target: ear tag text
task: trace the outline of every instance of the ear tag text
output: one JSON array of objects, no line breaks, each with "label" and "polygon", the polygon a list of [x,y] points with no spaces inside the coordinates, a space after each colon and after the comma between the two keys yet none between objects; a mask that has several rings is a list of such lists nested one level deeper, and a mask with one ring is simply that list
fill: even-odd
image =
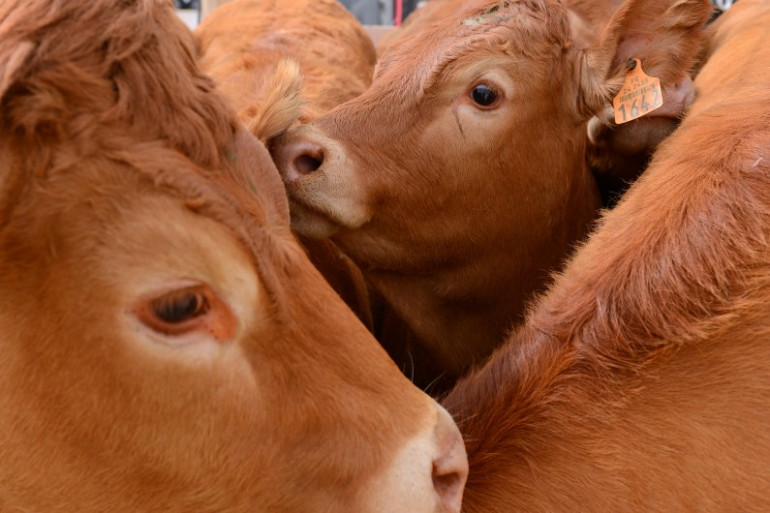
[{"label": "ear tag text", "polygon": [[634,58],[627,63],[630,70],[626,76],[624,84],[620,91],[613,101],[616,123],[621,124],[641,117],[657,109],[663,105],[662,94],[659,78],[646,75],[643,70],[639,59]]}]

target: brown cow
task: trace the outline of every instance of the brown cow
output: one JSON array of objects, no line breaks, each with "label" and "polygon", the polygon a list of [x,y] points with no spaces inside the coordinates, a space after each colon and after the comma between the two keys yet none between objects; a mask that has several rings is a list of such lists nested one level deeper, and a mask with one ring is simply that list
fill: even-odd
[{"label": "brown cow", "polygon": [[391,512],[458,513],[467,462],[458,430],[446,412],[404,378],[376,342],[322,280],[291,236],[285,192],[266,148],[245,131],[194,62],[193,39],[164,0],[5,0],[0,6],[0,458],[0,511],[91,512]]},{"label": "brown cow", "polygon": [[459,384],[445,401],[465,434],[471,469],[463,510],[468,513],[581,511],[590,512],[770,512],[770,242],[770,47],[766,43],[770,6],[765,0],[741,0],[710,29],[710,56],[695,82],[699,95],[680,127],[659,149],[646,173],[635,183],[528,316],[527,322],[481,371]]},{"label": "brown cow", "polygon": [[336,0],[235,0],[220,7],[207,17],[195,31],[199,44],[201,68],[214,78],[220,89],[235,107],[241,119],[261,140],[266,141],[284,130],[296,120],[307,122],[365,91],[370,85],[376,59],[374,46],[362,25]]},{"label": "brown cow", "polygon": [[[341,103],[359,95],[370,85],[376,58],[373,45],[362,26],[339,2],[332,0],[234,0],[213,12],[196,30],[201,68],[211,76],[236,110],[240,119],[253,134],[266,143],[298,122],[308,122]],[[359,268],[330,241],[300,238],[311,260],[335,290],[369,328],[373,328],[372,309],[367,285]]]},{"label": "brown cow", "polygon": [[449,376],[458,376],[502,342],[510,326],[521,318],[527,298],[545,286],[547,275],[586,233],[599,203],[595,182],[585,162],[586,123],[621,83],[629,56],[641,57],[646,70],[665,81],[689,68],[701,41],[701,28],[710,10],[707,0],[673,1],[630,1],[613,19],[599,44],[586,51],[572,44],[567,13],[560,3],[541,0],[494,2],[483,0],[459,14],[395,44],[379,64],[371,89],[312,123],[288,133],[274,153],[288,191],[294,228],[308,236],[332,236],[413,330],[416,341]]},{"label": "brown cow", "polygon": [[[619,126],[614,122],[612,106],[608,104],[601,114],[589,120],[589,141],[586,157],[589,165],[597,178],[605,204],[610,204],[643,171],[656,147],[676,128],[685,109],[693,102],[694,91],[688,69],[681,69],[679,74],[662,83],[663,106],[646,116]],[[586,48],[596,43],[613,14],[624,0],[566,0],[564,3],[568,10],[572,43]],[[400,38],[406,38],[425,30],[430,25],[450,16],[473,0],[431,0],[423,7],[411,14],[404,24],[382,39],[378,46],[378,52],[381,56]]]}]

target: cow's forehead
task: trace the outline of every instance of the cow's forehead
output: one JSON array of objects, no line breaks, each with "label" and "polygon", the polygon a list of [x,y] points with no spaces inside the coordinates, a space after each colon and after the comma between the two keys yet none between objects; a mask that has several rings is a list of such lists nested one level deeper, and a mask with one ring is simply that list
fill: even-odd
[{"label": "cow's forehead", "polygon": [[187,208],[224,226],[241,242],[257,266],[263,261],[264,246],[272,235],[288,233],[288,212],[283,212],[280,203],[286,201],[283,187],[268,152],[261,143],[243,130],[239,130],[225,151],[227,161],[217,168],[203,168],[175,149],[160,147],[154,152],[133,153],[125,162],[140,175],[147,178],[157,192],[177,198]]},{"label": "cow's forehead", "polygon": [[[164,2],[125,3],[116,8],[112,0],[59,3],[12,1],[0,4],[0,20],[8,12],[25,12],[0,28],[0,38],[8,45],[0,47],[0,58],[7,59],[6,48],[27,43],[32,49],[14,75],[7,78],[13,87],[6,88],[0,118],[0,143],[6,158],[0,158],[0,172],[6,180],[1,201],[9,206],[22,201],[21,192],[58,184],[67,173],[81,174],[101,183],[122,175],[121,163],[135,170],[160,191],[172,195],[231,228],[243,239],[258,233],[268,224],[288,231],[288,209],[279,176],[265,148],[252,137],[245,135],[233,112],[214,89],[213,82],[196,68],[192,37]],[[28,187],[34,181],[40,187]]]},{"label": "cow's forehead", "polygon": [[561,4],[545,0],[495,1],[484,0],[473,2],[455,15],[441,20],[419,32],[402,38],[391,47],[378,66],[376,79],[387,75],[412,73],[423,88],[431,82],[432,78],[450,63],[462,57],[473,54],[481,50],[504,46],[508,51],[524,54],[537,52],[542,47],[559,49],[566,47],[570,36],[566,13]]},{"label": "cow's forehead", "polygon": [[[0,114],[3,131],[24,133],[27,140],[43,141],[48,145],[87,147],[94,135],[109,130],[122,136],[147,140],[162,139],[203,166],[216,166],[222,157],[221,150],[232,137],[237,122],[222,98],[212,93],[214,83],[197,69],[193,37],[168,7],[162,2],[125,2],[119,5],[110,0],[94,0],[90,2],[27,2],[23,0],[8,0],[0,4],[0,19],[8,16],[0,31],[4,45],[0,46],[0,65],[21,61],[12,74],[4,76],[3,110]],[[26,46],[31,50],[19,56],[6,50]]]}]

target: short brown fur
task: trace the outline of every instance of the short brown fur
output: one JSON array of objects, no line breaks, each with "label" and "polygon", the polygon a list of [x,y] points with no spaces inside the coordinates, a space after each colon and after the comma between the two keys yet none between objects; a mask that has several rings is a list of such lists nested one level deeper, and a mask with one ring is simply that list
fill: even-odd
[{"label": "short brown fur", "polygon": [[[195,30],[201,56],[201,67],[214,78],[246,124],[255,124],[251,132],[265,142],[298,121],[308,122],[338,105],[362,93],[370,85],[376,58],[373,43],[359,22],[337,0],[234,0],[214,11]],[[294,61],[298,68],[292,76],[270,81],[271,77],[281,74],[280,62],[287,59]],[[261,119],[280,108],[296,116],[287,116],[284,123]],[[296,93],[296,78],[300,85],[298,95],[302,100],[298,109],[286,108],[284,104],[295,105],[292,98]]]}]

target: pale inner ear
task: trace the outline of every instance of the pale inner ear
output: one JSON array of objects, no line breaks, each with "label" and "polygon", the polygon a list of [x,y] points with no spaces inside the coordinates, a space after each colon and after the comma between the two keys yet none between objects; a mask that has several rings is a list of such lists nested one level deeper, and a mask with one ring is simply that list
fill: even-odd
[{"label": "pale inner ear", "polygon": [[624,65],[628,58],[634,57],[642,60],[645,72],[659,78],[664,85],[687,73],[694,63],[703,38],[702,29],[711,12],[710,3],[699,0],[627,0],[610,20],[598,44],[583,53],[579,63],[579,84],[584,113],[589,117],[601,111],[622,85],[626,70]]},{"label": "pale inner ear", "polygon": [[19,73],[24,64],[28,59],[35,47],[33,43],[29,41],[25,41],[16,45],[11,49],[4,48],[0,49],[0,55],[3,61],[0,65],[0,100],[4,97],[7,91],[16,80]]}]

